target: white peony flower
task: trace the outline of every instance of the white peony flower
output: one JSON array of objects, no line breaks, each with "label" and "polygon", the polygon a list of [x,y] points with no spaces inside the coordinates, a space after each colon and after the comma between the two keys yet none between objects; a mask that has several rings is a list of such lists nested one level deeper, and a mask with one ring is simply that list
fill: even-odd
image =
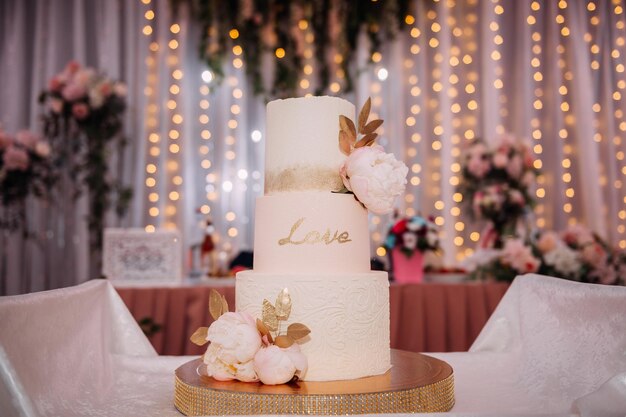
[{"label": "white peony flower", "polygon": [[254,368],[261,382],[268,385],[282,384],[290,381],[295,375],[300,378],[304,377],[308,368],[308,363],[305,355],[301,353],[299,345],[295,343],[288,348],[280,348],[276,345],[272,345],[260,349],[254,357]]},{"label": "white peony flower", "polygon": [[380,145],[362,147],[354,150],[348,157],[339,170],[346,188],[354,193],[357,199],[369,210],[377,214],[385,214],[391,212],[396,197],[403,193],[405,189],[408,168],[403,162],[396,160],[393,154],[386,154]]},{"label": "white peony flower", "polygon": [[574,276],[580,272],[582,265],[576,252],[564,244],[557,244],[555,248],[544,255],[544,261],[549,265],[553,267],[558,271],[568,276]]},{"label": "white peony flower", "polygon": [[227,312],[221,316],[214,322],[210,326],[207,333],[207,339],[216,349],[215,355],[223,362],[228,365],[240,364],[252,360],[261,346],[262,342],[261,337],[257,329],[255,320],[248,314],[244,312]]}]

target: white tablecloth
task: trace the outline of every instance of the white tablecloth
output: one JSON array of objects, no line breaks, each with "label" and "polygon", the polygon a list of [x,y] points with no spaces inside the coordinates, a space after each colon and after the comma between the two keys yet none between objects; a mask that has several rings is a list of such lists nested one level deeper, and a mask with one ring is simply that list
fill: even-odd
[{"label": "white tablecloth", "polygon": [[[516,279],[469,352],[433,354],[454,367],[456,386],[456,403],[451,416],[515,415],[586,416],[626,416],[626,288],[573,283],[546,277],[527,275]],[[180,416],[173,405],[173,371],[180,365],[193,357],[159,357],[143,334],[110,284],[106,281],[96,280],[71,288],[0,299],[0,416]]]}]

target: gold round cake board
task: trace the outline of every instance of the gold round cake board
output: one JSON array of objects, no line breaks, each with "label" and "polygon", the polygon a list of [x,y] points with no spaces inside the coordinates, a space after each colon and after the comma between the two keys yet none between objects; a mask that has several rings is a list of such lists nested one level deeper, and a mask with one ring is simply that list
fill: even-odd
[{"label": "gold round cake board", "polygon": [[175,371],[175,406],[183,414],[189,416],[218,415],[285,414],[340,415],[377,413],[406,413],[450,411],[454,404],[454,377],[452,367],[445,362],[422,354],[391,349],[392,368],[384,375],[341,381],[315,382],[299,381],[295,383],[274,386],[236,381],[221,382],[199,374],[198,370],[202,364],[201,358],[186,363]]}]

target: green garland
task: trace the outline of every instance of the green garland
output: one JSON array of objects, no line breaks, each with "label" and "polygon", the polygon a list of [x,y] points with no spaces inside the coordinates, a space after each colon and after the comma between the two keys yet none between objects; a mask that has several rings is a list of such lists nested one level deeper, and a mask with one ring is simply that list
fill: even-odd
[{"label": "green garland", "polygon": [[[302,18],[308,22],[314,36],[313,46],[317,72],[318,87],[314,93],[318,95],[326,93],[331,82],[331,70],[333,57],[328,54],[329,48],[334,47],[343,60],[338,64],[344,75],[341,90],[347,93],[353,89],[353,56],[356,49],[359,32],[364,29],[370,40],[372,53],[378,51],[383,43],[392,39],[405,27],[404,20],[409,8],[409,0],[310,0],[170,0],[175,14],[183,2],[189,4],[192,13],[202,26],[200,45],[200,56],[207,64],[218,81],[224,77],[223,65],[230,55],[230,50],[234,44],[242,44],[246,73],[256,94],[264,94],[270,98],[296,96],[304,58],[302,49],[297,43],[302,41],[302,34],[298,32],[298,23]],[[263,53],[274,54],[277,48],[284,48],[285,56],[276,60],[274,79],[271,88],[265,88],[261,72]],[[232,29],[237,30],[238,36],[234,41],[229,34]],[[336,27],[330,27],[330,20],[336,18]],[[333,42],[330,30],[337,32]]]}]

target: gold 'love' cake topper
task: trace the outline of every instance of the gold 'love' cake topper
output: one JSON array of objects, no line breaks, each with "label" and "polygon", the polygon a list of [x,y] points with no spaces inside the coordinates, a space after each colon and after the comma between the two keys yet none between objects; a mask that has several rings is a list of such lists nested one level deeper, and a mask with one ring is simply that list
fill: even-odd
[{"label": "gold 'love' cake topper", "polygon": [[292,245],[313,244],[323,243],[329,245],[334,242],[341,244],[351,242],[351,240],[348,231],[339,232],[339,230],[335,230],[331,237],[331,229],[327,228],[325,232],[323,232],[312,230],[307,233],[302,238],[302,234],[297,233],[299,228],[304,222],[306,218],[302,217],[297,220],[292,226],[289,234],[287,237],[279,239],[278,244],[281,246],[292,244]]}]

